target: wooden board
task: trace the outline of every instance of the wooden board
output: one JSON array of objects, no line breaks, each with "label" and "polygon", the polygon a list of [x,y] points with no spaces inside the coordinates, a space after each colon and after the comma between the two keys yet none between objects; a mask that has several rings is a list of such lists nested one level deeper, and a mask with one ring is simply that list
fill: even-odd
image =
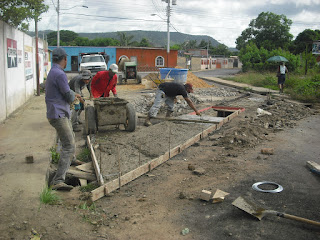
[{"label": "wooden board", "polygon": [[67,173],[67,174],[71,174],[71,175],[80,179],[84,179],[92,181],[95,181],[96,179],[96,178],[95,174],[88,173],[81,171],[77,170],[69,169]]},{"label": "wooden board", "polygon": [[93,168],[93,163],[91,162],[87,162],[89,163],[82,164],[78,166],[76,166],[76,169],[86,172],[93,173],[95,173],[94,166]]},{"label": "wooden board", "polygon": [[95,170],[96,175],[98,183],[100,184],[98,185],[103,185],[104,183],[103,177],[102,176],[100,172],[100,168],[97,161],[93,147],[91,143],[90,137],[88,134],[87,139],[87,143],[91,153],[91,155],[93,166]]}]

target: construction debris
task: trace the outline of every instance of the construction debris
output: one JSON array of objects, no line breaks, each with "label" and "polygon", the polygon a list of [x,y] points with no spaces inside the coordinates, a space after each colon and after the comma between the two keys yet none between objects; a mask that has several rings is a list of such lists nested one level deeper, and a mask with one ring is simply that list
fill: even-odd
[{"label": "construction debris", "polygon": [[231,194],[226,192],[225,192],[219,189],[218,188],[212,198],[214,204],[215,203],[216,203],[224,201],[224,199],[227,195]]},{"label": "construction debris", "polygon": [[273,155],[274,153],[274,149],[272,148],[263,148],[262,150],[261,148],[261,153],[267,155]]},{"label": "construction debris", "polygon": [[206,190],[202,190],[201,192],[200,199],[205,201],[209,201],[212,199],[211,195],[212,197],[212,192]]},{"label": "construction debris", "polygon": [[307,161],[307,166],[310,170],[311,171],[315,173],[320,174],[320,165],[315,162],[311,161]]},{"label": "construction debris", "polygon": [[28,155],[25,157],[26,163],[33,163],[34,161],[33,155]]}]

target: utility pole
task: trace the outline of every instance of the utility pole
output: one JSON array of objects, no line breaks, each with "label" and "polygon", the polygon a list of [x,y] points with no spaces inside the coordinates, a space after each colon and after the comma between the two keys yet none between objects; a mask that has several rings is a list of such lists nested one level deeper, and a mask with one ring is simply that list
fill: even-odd
[{"label": "utility pole", "polygon": [[40,96],[40,87],[39,70],[39,59],[38,50],[39,52],[38,45],[38,23],[37,25],[38,20],[38,16],[35,16],[35,31],[36,37],[35,35],[36,47],[36,75],[37,91],[37,96]]},{"label": "utility pole", "polygon": [[[170,45],[170,31],[169,27],[170,23],[170,11],[171,13],[170,2],[171,0],[161,0],[164,1],[167,3],[167,14],[166,12],[167,16],[167,67],[169,67],[169,61]],[[172,0],[172,4],[172,5],[176,5],[176,1],[178,0]]]},{"label": "utility pole", "polygon": [[208,38],[207,48],[207,68],[205,69],[208,69],[209,62],[208,61],[209,61],[208,56],[209,44],[209,40]]},{"label": "utility pole", "polygon": [[57,9],[56,7],[57,15],[57,47],[60,47],[60,37],[59,22],[59,13],[60,9],[59,0],[57,2]]}]

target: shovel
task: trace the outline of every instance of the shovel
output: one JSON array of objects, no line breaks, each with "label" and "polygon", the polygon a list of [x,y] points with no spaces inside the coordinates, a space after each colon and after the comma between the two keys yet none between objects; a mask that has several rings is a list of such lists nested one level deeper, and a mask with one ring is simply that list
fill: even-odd
[{"label": "shovel", "polygon": [[313,225],[320,226],[320,222],[315,221],[292,215],[272,210],[266,210],[262,208],[257,206],[252,202],[247,200],[240,196],[231,204],[238,208],[261,220],[264,216],[269,215],[273,215],[285,218],[302,222]]}]

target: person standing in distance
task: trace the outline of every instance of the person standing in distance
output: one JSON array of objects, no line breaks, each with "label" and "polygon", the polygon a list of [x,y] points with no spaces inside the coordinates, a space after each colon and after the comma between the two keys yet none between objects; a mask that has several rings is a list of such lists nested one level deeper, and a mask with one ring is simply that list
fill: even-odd
[{"label": "person standing in distance", "polygon": [[57,48],[53,50],[52,55],[53,64],[46,81],[45,90],[46,88],[45,98],[47,113],[47,118],[49,122],[56,130],[58,139],[60,139],[61,147],[60,157],[57,170],[52,180],[49,184],[53,190],[70,190],[74,187],[66,184],[65,179],[66,173],[70,166],[75,153],[75,139],[70,118],[70,105],[76,98],[80,99],[82,97],[70,89],[67,77],[64,71],[67,64],[67,54],[63,48]]},{"label": "person standing in distance", "polygon": [[[277,77],[278,75],[278,80],[279,92],[280,94],[283,93],[284,85],[286,78],[286,72],[288,75],[288,71],[287,67],[286,67],[284,62],[281,62],[281,63],[278,68]],[[289,79],[289,74],[288,77]]]},{"label": "person standing in distance", "polygon": [[115,98],[116,96],[117,98],[116,84],[117,86],[117,77],[116,73],[118,73],[118,66],[115,64],[111,64],[108,71],[101,71],[96,74],[93,78],[91,82],[91,90],[93,98],[108,97],[109,97],[110,92],[111,90]]}]

